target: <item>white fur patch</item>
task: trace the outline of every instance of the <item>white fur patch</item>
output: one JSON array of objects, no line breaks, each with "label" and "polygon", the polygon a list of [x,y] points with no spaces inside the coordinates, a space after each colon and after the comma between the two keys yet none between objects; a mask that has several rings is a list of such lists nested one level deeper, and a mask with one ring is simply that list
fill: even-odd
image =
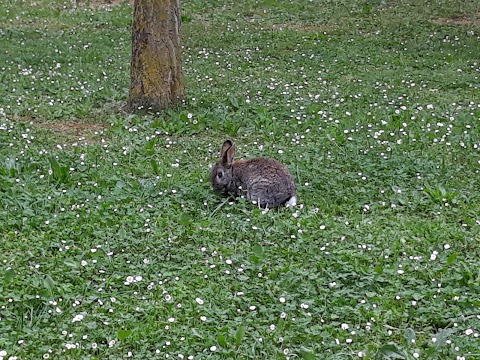
[{"label": "white fur patch", "polygon": [[292,207],[296,206],[297,202],[296,196],[292,196],[286,203],[286,207]]}]

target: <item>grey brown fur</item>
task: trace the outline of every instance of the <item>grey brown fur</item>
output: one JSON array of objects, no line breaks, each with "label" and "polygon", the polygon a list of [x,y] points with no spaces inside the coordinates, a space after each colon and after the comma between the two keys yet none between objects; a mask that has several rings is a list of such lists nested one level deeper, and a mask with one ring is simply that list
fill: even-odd
[{"label": "grey brown fur", "polygon": [[268,158],[256,158],[248,160],[234,160],[235,152],[235,146],[230,140],[226,140],[223,144],[220,153],[220,158],[217,164],[212,169],[211,176],[212,186],[215,191],[236,196],[245,195],[247,199],[254,201],[261,207],[276,207],[281,205],[296,206],[296,191],[292,176],[284,165],[274,159]]}]

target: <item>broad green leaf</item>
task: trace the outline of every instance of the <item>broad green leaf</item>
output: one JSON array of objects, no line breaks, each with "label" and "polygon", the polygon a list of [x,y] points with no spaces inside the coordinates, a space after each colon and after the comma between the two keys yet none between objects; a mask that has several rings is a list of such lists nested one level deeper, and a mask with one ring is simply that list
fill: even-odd
[{"label": "broad green leaf", "polygon": [[62,262],[66,265],[70,267],[75,268],[79,266],[78,262],[75,261],[71,259],[66,259]]},{"label": "broad green leaf", "polygon": [[449,265],[453,263],[456,259],[458,257],[458,253],[453,253],[449,255],[447,259],[447,264],[449,264]]},{"label": "broad green leaf", "polygon": [[406,328],[404,332],[404,337],[410,345],[411,342],[416,339],[416,335],[414,330],[410,328]]},{"label": "broad green leaf", "polygon": [[434,344],[434,347],[437,349],[445,344],[446,342],[453,333],[454,331],[451,329],[445,329],[447,330],[442,330],[436,334],[436,340]]},{"label": "broad green leaf", "polygon": [[156,160],[152,159],[151,159],[150,163],[151,163],[153,173],[156,175],[158,175],[160,173],[159,168],[158,162]]},{"label": "broad green leaf", "polygon": [[376,359],[379,360],[401,359],[405,359],[404,360],[408,359],[407,355],[404,351],[400,349],[394,344],[389,344],[381,347],[377,352]]},{"label": "broad green leaf", "polygon": [[117,335],[119,340],[121,341],[125,340],[128,336],[130,336],[132,332],[131,330],[118,330]]},{"label": "broad green leaf", "polygon": [[245,334],[246,328],[244,325],[241,325],[237,330],[235,333],[235,343],[236,347],[239,347],[241,344],[243,340]]},{"label": "broad green leaf", "polygon": [[253,246],[252,251],[259,259],[264,258],[265,256],[264,250],[262,246],[258,244],[257,244]]},{"label": "broad green leaf", "polygon": [[218,335],[217,333],[217,340],[220,346],[224,347],[222,348],[227,348],[227,342],[224,336],[225,335],[223,335],[219,333]]},{"label": "broad green leaf", "polygon": [[179,221],[179,223],[184,226],[186,226],[190,224],[192,219],[191,218],[188,214],[184,213],[180,216]]},{"label": "broad green leaf", "polygon": [[52,290],[55,285],[55,283],[53,279],[48,275],[47,274],[43,280],[43,281],[45,288],[46,288],[50,291]]},{"label": "broad green leaf", "polygon": [[313,360],[317,357],[315,357],[315,353],[310,349],[303,346],[300,347],[300,352],[302,356],[303,359],[309,360]]}]

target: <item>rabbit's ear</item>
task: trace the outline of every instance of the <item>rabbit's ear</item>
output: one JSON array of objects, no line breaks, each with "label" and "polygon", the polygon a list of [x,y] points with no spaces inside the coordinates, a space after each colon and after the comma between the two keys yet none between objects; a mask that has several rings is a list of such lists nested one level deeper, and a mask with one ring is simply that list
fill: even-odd
[{"label": "rabbit's ear", "polygon": [[231,166],[233,162],[235,154],[235,144],[231,144],[233,145],[227,150],[226,157],[227,162],[228,166]]},{"label": "rabbit's ear", "polygon": [[230,167],[232,165],[234,156],[235,154],[235,146],[230,140],[226,140],[222,146],[221,153],[221,161],[222,165],[226,167]]},{"label": "rabbit's ear", "polygon": [[227,140],[223,143],[220,154],[220,159],[224,159],[223,158],[229,148],[232,147],[233,143],[229,140]]}]

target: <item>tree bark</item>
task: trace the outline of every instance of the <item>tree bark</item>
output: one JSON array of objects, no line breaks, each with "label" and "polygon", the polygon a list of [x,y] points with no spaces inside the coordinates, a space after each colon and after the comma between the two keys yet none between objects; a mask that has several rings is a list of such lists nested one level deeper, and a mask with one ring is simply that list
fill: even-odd
[{"label": "tree bark", "polygon": [[180,28],[181,23],[180,12],[180,0],[135,0],[132,30],[131,83],[128,104],[128,111],[135,112],[144,110],[156,111],[171,107],[182,101],[184,97],[184,88],[181,61]]}]

